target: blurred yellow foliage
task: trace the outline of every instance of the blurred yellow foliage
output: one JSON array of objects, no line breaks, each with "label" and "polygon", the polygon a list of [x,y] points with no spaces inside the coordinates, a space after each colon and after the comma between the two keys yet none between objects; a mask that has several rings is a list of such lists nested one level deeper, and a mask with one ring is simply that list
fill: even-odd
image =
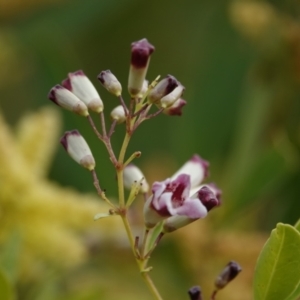
[{"label": "blurred yellow foliage", "polygon": [[84,237],[98,235],[96,239],[115,239],[121,227],[116,218],[109,218],[100,222],[93,222],[93,216],[100,211],[107,211],[108,207],[93,195],[82,195],[70,188],[62,188],[56,184],[48,181],[46,175],[55,149],[58,142],[58,136],[60,129],[60,116],[54,108],[44,107],[38,112],[25,115],[20,121],[14,135],[0,113],[0,243],[3,247],[13,233],[17,231],[21,238],[20,261],[19,271],[23,277],[37,276],[36,271],[40,263],[48,263],[61,268],[73,267],[84,261],[88,253],[88,248],[85,244],[82,233],[91,234]]}]

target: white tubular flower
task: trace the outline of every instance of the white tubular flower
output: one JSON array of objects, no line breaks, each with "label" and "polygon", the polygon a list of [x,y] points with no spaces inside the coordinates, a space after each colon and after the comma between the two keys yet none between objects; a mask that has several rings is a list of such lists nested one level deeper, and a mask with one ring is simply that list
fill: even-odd
[{"label": "white tubular flower", "polygon": [[105,70],[107,71],[102,71],[97,77],[98,79],[101,83],[107,90],[109,92],[114,95],[118,97],[121,95],[122,91],[122,87],[120,83],[113,73],[112,75],[111,70]]},{"label": "white tubular flower", "polygon": [[173,91],[162,98],[161,98],[160,102],[160,106],[163,108],[166,108],[171,106],[182,96],[185,89],[184,86],[179,83],[179,84]]},{"label": "white tubular flower", "polygon": [[84,72],[80,70],[73,73],[68,73],[68,78],[63,81],[62,84],[65,88],[69,90],[75,95],[82,101],[86,104],[88,108],[98,113],[102,111],[103,111],[104,106],[102,101],[96,89],[92,83],[84,73]]},{"label": "white tubular flower", "polygon": [[125,188],[129,189],[130,190],[131,189],[134,182],[137,182],[143,179],[142,181],[142,185],[139,191],[141,192],[139,193],[147,193],[149,190],[149,185],[146,180],[145,177],[142,172],[138,167],[133,164],[130,164],[125,167],[123,172],[124,184]]},{"label": "white tubular flower", "polygon": [[63,146],[69,155],[79,164],[85,168],[91,171],[95,168],[95,161],[90,149],[87,143],[80,133],[76,130],[72,130],[74,131],[69,131],[64,134],[60,141]]},{"label": "white tubular flower", "polygon": [[48,95],[48,98],[52,101],[59,106],[83,116],[87,116],[89,115],[87,106],[77,97],[67,89],[59,85],[55,85],[50,91]]},{"label": "white tubular flower", "polygon": [[126,121],[126,117],[124,109],[122,105],[120,105],[116,107],[111,111],[111,115],[110,113],[112,119],[117,121],[118,124],[122,123]]},{"label": "white tubular flower", "polygon": [[137,96],[141,92],[148,68],[150,59],[150,55],[154,52],[155,48],[145,39],[143,39],[138,41],[131,44],[131,62],[128,83],[128,89],[131,96]]},{"label": "white tubular flower", "polygon": [[166,77],[159,82],[158,83],[150,92],[148,96],[148,100],[152,103],[160,104],[160,100],[164,97],[170,93],[177,87],[178,87],[179,83],[175,77],[171,75],[167,75]]}]

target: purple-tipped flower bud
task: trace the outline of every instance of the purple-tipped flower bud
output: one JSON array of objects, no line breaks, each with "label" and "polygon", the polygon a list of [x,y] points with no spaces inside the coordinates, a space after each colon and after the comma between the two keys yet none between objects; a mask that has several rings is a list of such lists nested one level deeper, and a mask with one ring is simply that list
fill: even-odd
[{"label": "purple-tipped flower bud", "polygon": [[91,171],[95,168],[95,161],[90,149],[87,143],[80,133],[76,130],[72,130],[74,131],[69,131],[64,134],[60,141],[69,155],[78,163],[85,168]]},{"label": "purple-tipped flower bud", "polygon": [[107,71],[102,71],[98,76],[97,78],[108,91],[109,92],[114,95],[118,97],[121,95],[122,91],[122,87],[120,83],[117,79],[114,74],[112,74],[110,70],[105,70]]},{"label": "purple-tipped flower bud", "polygon": [[111,111],[111,115],[110,113],[112,119],[117,121],[118,124],[122,123],[126,121],[126,117],[124,109],[122,105],[120,105],[116,107]]},{"label": "purple-tipped flower bud", "polygon": [[217,278],[215,282],[215,285],[217,289],[222,289],[240,273],[242,269],[239,264],[233,261],[230,261]]},{"label": "purple-tipped flower bud", "polygon": [[138,41],[131,44],[131,62],[129,75],[128,86],[129,93],[133,96],[137,96],[141,92],[142,88],[146,75],[150,59],[150,56],[156,48],[148,42],[146,38]]},{"label": "purple-tipped flower bud", "polygon": [[188,291],[189,297],[190,295],[190,300],[200,300],[204,299],[202,297],[201,288],[199,286],[195,286],[191,288]]},{"label": "purple-tipped flower bud", "polygon": [[170,93],[177,87],[178,87],[179,83],[176,79],[176,78],[170,75],[168,75],[158,83],[150,92],[148,96],[148,100],[152,103],[156,103],[158,104],[162,98]]},{"label": "purple-tipped flower bud", "polygon": [[67,89],[59,85],[57,85],[51,89],[48,95],[48,98],[52,101],[59,106],[83,116],[87,116],[89,115],[87,106],[80,99]]},{"label": "purple-tipped flower bud", "polygon": [[149,186],[146,180],[145,181],[145,177],[139,168],[133,164],[130,164],[125,167],[123,172],[124,184],[125,188],[129,189],[130,190],[131,189],[134,182],[138,182],[139,181],[143,178],[142,185],[140,189],[140,192],[143,193],[147,193],[149,190]]},{"label": "purple-tipped flower bud", "polygon": [[92,83],[84,73],[84,72],[80,70],[73,73],[68,73],[68,78],[63,81],[62,84],[65,88],[69,90],[75,95],[82,101],[86,104],[88,108],[98,113],[102,111],[103,111],[103,103],[97,91]]},{"label": "purple-tipped flower bud", "polygon": [[166,108],[171,106],[182,96],[185,89],[183,85],[179,84],[173,91],[162,98],[161,98],[160,102],[160,106],[163,108]]},{"label": "purple-tipped flower bud", "polygon": [[176,101],[170,106],[164,109],[163,112],[164,114],[172,116],[176,116],[174,115],[181,116],[182,114],[182,108],[188,103],[185,100],[180,98]]}]

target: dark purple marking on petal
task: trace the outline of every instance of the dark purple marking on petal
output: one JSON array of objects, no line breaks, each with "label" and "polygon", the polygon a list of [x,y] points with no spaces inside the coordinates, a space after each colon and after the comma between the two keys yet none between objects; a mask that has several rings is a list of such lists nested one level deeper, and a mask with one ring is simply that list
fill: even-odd
[{"label": "dark purple marking on petal", "polygon": [[103,85],[105,82],[105,78],[104,78],[107,73],[111,73],[111,71],[109,70],[105,70],[107,71],[102,71],[97,77],[97,78]]},{"label": "dark purple marking on petal", "polygon": [[167,75],[166,79],[168,80],[168,83],[166,87],[164,95],[167,95],[173,91],[179,84],[179,83],[175,77],[171,75]]},{"label": "dark purple marking on petal", "polygon": [[72,91],[72,87],[71,82],[69,77],[65,79],[62,81],[62,86],[70,91]]},{"label": "dark purple marking on petal", "polygon": [[79,135],[81,135],[78,130],[74,130],[70,131],[66,131],[62,137],[61,136],[60,143],[62,144],[66,151],[68,151],[68,136],[73,135],[81,136]]},{"label": "dark purple marking on petal", "polygon": [[171,215],[167,207],[165,206],[161,208],[158,210],[154,207],[152,202],[151,201],[151,206],[150,206],[154,211],[155,209],[156,213],[163,217],[170,217]]},{"label": "dark purple marking on petal", "polygon": [[180,174],[172,183],[171,181],[170,186],[167,186],[166,191],[170,191],[173,193],[172,196],[172,203],[174,208],[181,206],[182,206],[185,200],[185,198],[184,191],[188,188],[190,187],[190,176],[186,174]]},{"label": "dark purple marking on petal", "polygon": [[138,41],[131,44],[131,65],[135,67],[136,68],[145,68],[147,65],[150,56],[153,52],[155,50],[154,46],[149,43],[147,39],[143,39]]},{"label": "dark purple marking on petal", "polygon": [[52,88],[51,89],[48,94],[48,99],[52,101],[59,106],[60,106],[57,100],[56,95],[56,90],[60,89],[64,88],[63,87],[59,85],[56,85]]},{"label": "dark purple marking on petal", "polygon": [[212,182],[212,183],[205,184],[212,189],[215,195],[219,202],[218,206],[219,205],[221,205],[222,201],[221,197],[222,195],[222,190],[218,188],[216,184]]},{"label": "dark purple marking on petal", "polygon": [[198,192],[198,198],[206,208],[207,210],[208,211],[209,211],[216,206],[220,205],[219,204],[219,202],[212,190],[207,187],[208,186],[203,186]]},{"label": "dark purple marking on petal", "polygon": [[168,110],[167,114],[171,116],[181,116],[182,114],[182,109],[187,103],[184,99],[180,99],[179,101],[178,99],[179,103],[178,105],[174,107],[170,107]]}]

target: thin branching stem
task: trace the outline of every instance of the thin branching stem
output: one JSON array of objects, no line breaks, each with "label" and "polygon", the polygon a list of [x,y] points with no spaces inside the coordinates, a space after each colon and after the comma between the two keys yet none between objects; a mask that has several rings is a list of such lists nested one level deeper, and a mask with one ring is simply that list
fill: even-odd
[{"label": "thin branching stem", "polygon": [[214,290],[211,296],[211,300],[216,300],[216,296],[218,291],[217,289],[215,290]]},{"label": "thin branching stem", "polygon": [[127,108],[126,104],[123,99],[122,95],[121,95],[118,97],[123,108],[125,113],[126,118],[127,117],[129,113],[129,109]]},{"label": "thin branching stem", "polygon": [[100,117],[101,125],[102,129],[103,137],[107,137],[106,131],[106,127],[105,118],[103,111],[99,113]]},{"label": "thin branching stem", "polygon": [[111,207],[115,210],[116,209],[115,205],[111,203],[109,199],[107,199],[106,195],[105,197],[105,193],[101,188],[99,182],[99,180],[97,176],[96,171],[93,169],[91,172],[93,179],[93,183],[99,196]]},{"label": "thin branching stem", "polygon": [[102,141],[103,141],[103,138],[99,131],[98,131],[92,118],[89,114],[87,117],[87,118],[94,132],[98,138]]}]

